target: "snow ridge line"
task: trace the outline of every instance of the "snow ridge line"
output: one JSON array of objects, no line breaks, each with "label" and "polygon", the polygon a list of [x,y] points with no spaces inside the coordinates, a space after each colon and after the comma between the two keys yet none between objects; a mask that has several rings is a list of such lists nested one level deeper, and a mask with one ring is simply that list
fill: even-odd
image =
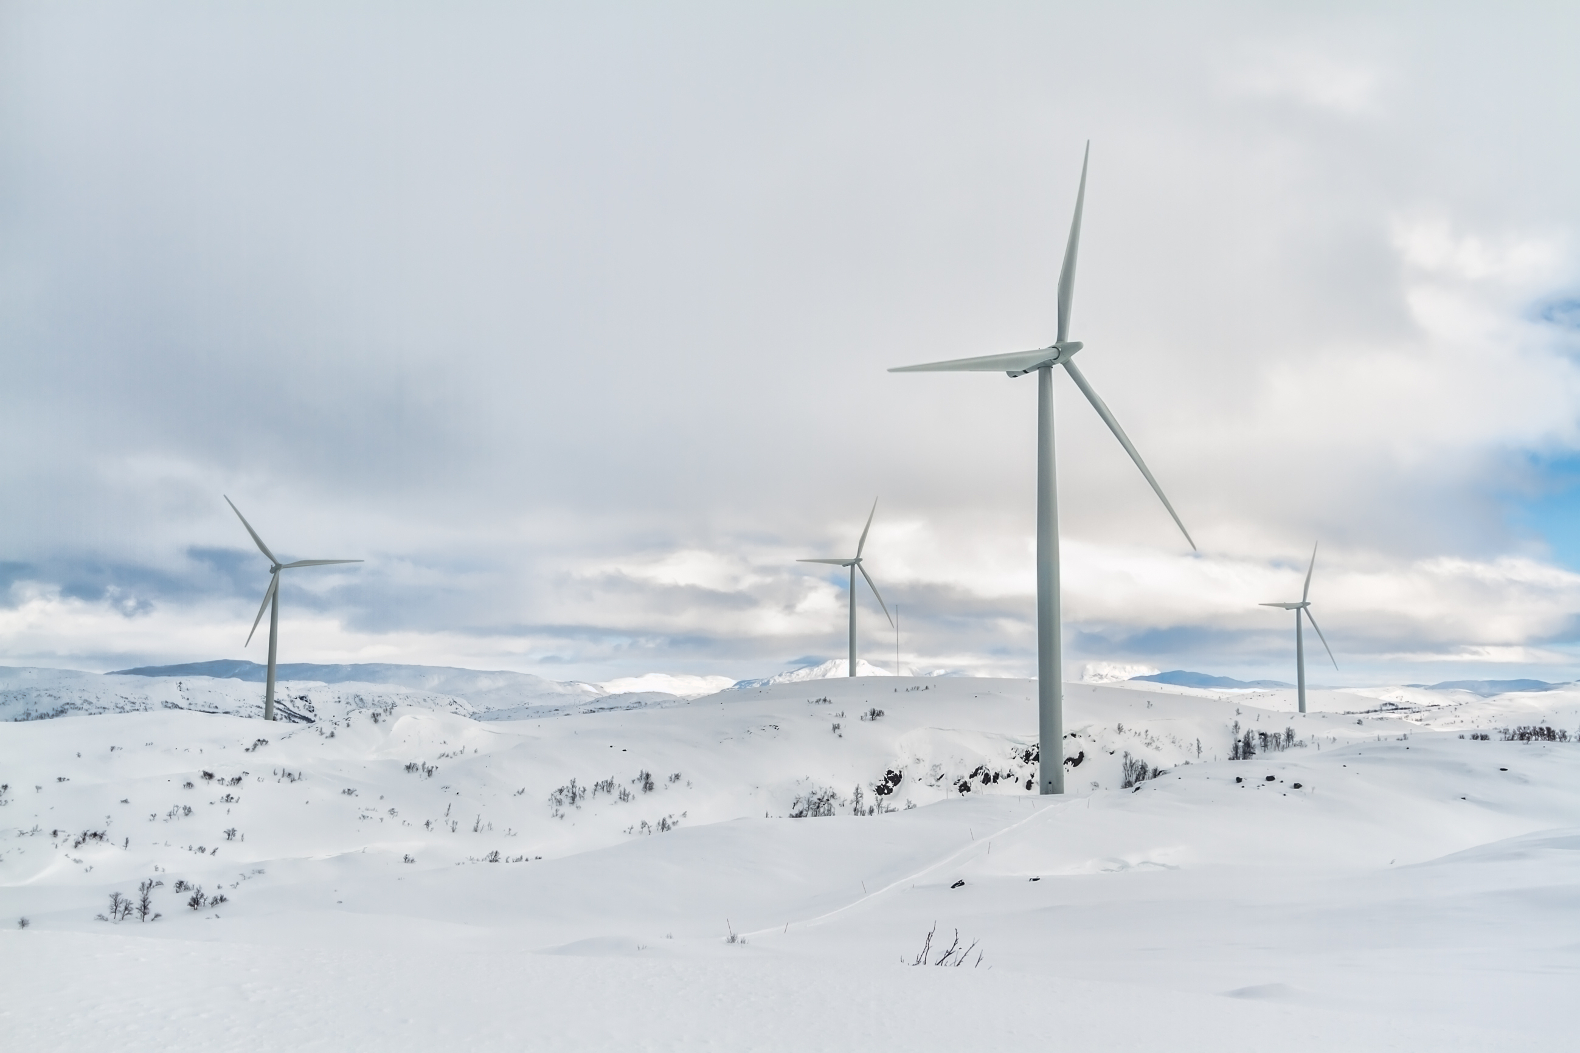
[{"label": "snow ridge line", "polygon": [[820,915],[799,921],[791,920],[784,926],[772,926],[741,935],[757,937],[782,934],[793,924],[816,925],[854,908],[869,903],[902,885],[911,884],[932,872],[954,862],[978,846],[1003,836],[1053,811],[1069,807],[1073,802],[1069,799],[1034,809],[1032,814],[993,832],[981,842],[972,841],[933,863],[910,875],[899,878],[880,889]]}]

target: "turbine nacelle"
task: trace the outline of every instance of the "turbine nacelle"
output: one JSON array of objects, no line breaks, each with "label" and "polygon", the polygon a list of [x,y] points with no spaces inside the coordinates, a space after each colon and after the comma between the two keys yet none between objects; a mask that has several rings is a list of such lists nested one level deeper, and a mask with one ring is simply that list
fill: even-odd
[{"label": "turbine nacelle", "polygon": [[1022,376],[1042,368],[1046,368],[1067,362],[1084,346],[1082,342],[1076,341],[1070,341],[1060,344],[1055,344],[1044,350],[1053,352],[1053,356],[1028,368],[1012,369],[1006,369],[1006,375],[1012,378]]}]

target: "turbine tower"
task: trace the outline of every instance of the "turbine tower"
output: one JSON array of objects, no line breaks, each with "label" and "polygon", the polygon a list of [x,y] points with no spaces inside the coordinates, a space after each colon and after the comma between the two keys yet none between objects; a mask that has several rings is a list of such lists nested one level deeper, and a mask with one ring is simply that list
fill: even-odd
[{"label": "turbine tower", "polygon": [[301,560],[289,563],[281,563],[269,549],[227,495],[224,500],[231,506],[258,547],[271,563],[271,578],[253,626],[244,645],[249,644],[263,615],[265,607],[270,610],[270,621],[264,714],[264,719],[271,722],[275,719],[274,694],[276,671],[279,595],[279,576],[284,569],[364,562],[360,560]]},{"label": "turbine tower", "polygon": [[848,597],[849,615],[849,654],[848,675],[854,678],[857,674],[857,645],[855,587],[855,578],[858,570],[869,585],[892,626],[894,623],[871,577],[862,565],[862,554],[877,502],[876,498],[869,517],[861,534],[855,556],[851,558],[833,558],[801,559],[796,561],[848,567],[850,576]]},{"label": "turbine tower", "polygon": [[1297,686],[1299,713],[1307,713],[1302,619],[1302,615],[1312,621],[1313,628],[1317,633],[1337,670],[1337,663],[1310,610],[1309,593],[1317,548],[1315,543],[1304,585],[1301,602],[1264,603],[1259,605],[1294,611],[1296,626]]},{"label": "turbine tower", "polygon": [[1062,657],[1053,388],[1053,366],[1062,366],[1135,463],[1193,549],[1197,548],[1166,496],[1113,415],[1072,360],[1084,344],[1068,339],[1090,143],[1086,148],[1075,209],[1057,288],[1057,339],[1052,345],[1038,350],[967,358],[894,368],[890,372],[1002,371],[1012,378],[1035,372],[1038,379],[1037,551],[1038,641],[1040,766],[1039,789],[1044,794],[1064,793],[1064,769],[1062,753]]}]

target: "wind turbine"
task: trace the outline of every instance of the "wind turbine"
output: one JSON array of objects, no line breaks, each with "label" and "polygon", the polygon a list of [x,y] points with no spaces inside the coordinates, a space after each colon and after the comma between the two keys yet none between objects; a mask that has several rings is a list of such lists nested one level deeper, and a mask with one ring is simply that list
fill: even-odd
[{"label": "wind turbine", "polygon": [[1035,372],[1038,378],[1037,549],[1040,793],[1064,793],[1064,769],[1062,752],[1062,669],[1053,386],[1053,366],[1063,367],[1134,462],[1195,551],[1196,546],[1166,496],[1113,415],[1071,359],[1084,345],[1068,339],[1090,143],[1085,153],[1075,209],[1060,274],[1057,293],[1057,339],[1052,345],[1038,350],[967,358],[894,368],[890,372],[1003,371],[1012,378]]},{"label": "wind turbine", "polygon": [[857,651],[855,587],[855,577],[858,569],[883,609],[892,626],[894,623],[871,577],[862,565],[862,553],[877,503],[876,498],[859,540],[856,555],[850,558],[833,558],[801,559],[796,561],[848,567],[850,574],[848,601],[849,609],[849,656],[848,675],[854,678],[857,674]]},{"label": "wind turbine", "polygon": [[279,596],[278,587],[280,574],[283,570],[305,567],[364,562],[360,560],[301,560],[283,564],[269,549],[227,495],[224,500],[231,506],[262,553],[270,560],[271,578],[253,626],[244,645],[248,645],[267,607],[270,611],[270,620],[264,715],[266,721],[274,721],[274,694],[276,670]]},{"label": "wind turbine", "polygon": [[1313,628],[1317,633],[1337,670],[1337,663],[1310,610],[1309,592],[1317,547],[1315,543],[1304,585],[1301,601],[1295,602],[1265,603],[1259,605],[1279,608],[1294,611],[1296,624],[1297,682],[1299,712],[1303,714],[1307,712],[1306,699],[1306,681],[1304,659],[1302,616],[1312,621]]}]

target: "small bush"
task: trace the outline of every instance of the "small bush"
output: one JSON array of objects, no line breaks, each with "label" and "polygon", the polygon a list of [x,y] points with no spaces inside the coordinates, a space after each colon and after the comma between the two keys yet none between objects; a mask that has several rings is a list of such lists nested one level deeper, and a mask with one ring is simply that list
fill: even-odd
[{"label": "small bush", "polygon": [[579,786],[576,779],[572,778],[568,783],[558,788],[549,795],[548,802],[557,809],[568,807],[579,807],[581,801],[587,797],[587,787]]},{"label": "small bush", "polygon": [[110,894],[110,904],[108,916],[100,915],[101,919],[118,923],[131,915],[135,908],[133,902],[118,891]]},{"label": "small bush", "polygon": [[834,816],[839,799],[837,793],[832,789],[813,786],[806,794],[796,796],[789,817],[793,818],[822,817]]},{"label": "small bush", "polygon": [[1163,770],[1159,768],[1149,768],[1145,761],[1132,758],[1128,751],[1123,753],[1122,760],[1122,788],[1129,788],[1134,787],[1149,779],[1155,778],[1162,774]]},{"label": "small bush", "polygon": [[1527,725],[1514,728],[1504,728],[1499,731],[1502,741],[1532,742],[1530,741],[1567,742],[1571,739],[1567,730],[1558,730],[1548,726]]},{"label": "small bush", "polygon": [[[954,930],[954,937],[951,945],[935,959],[929,960],[932,953],[932,943],[936,930],[936,922],[926,935],[921,951],[909,962],[913,966],[932,965],[936,967],[959,967],[964,964],[973,949],[978,948],[976,940],[962,950],[958,930]],[[973,968],[980,966],[982,959],[982,954],[979,950]]]},{"label": "small bush", "polygon": [[136,906],[136,912],[141,922],[157,920],[162,916],[152,910],[152,890],[158,887],[162,887],[163,883],[150,878],[143,881],[138,888],[139,895]]}]

